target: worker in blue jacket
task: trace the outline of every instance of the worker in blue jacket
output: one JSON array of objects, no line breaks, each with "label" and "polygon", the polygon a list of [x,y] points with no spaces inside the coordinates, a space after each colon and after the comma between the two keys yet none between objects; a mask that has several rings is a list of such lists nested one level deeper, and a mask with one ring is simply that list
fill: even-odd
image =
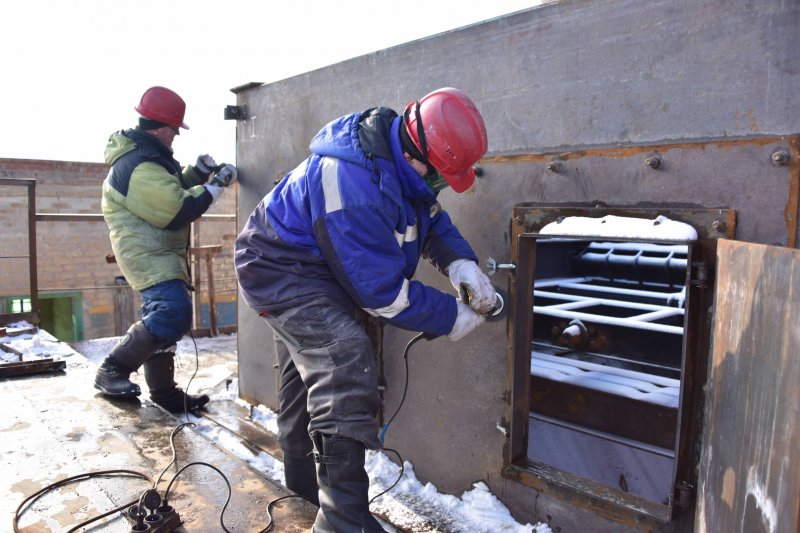
[{"label": "worker in blue jacket", "polygon": [[[486,126],[474,103],[458,89],[442,88],[407,106],[402,116],[383,106],[339,118],[326,125],[310,142],[311,155],[277,184],[256,207],[235,242],[235,265],[242,294],[247,304],[262,316],[274,332],[280,376],[278,438],[283,451],[287,487],[320,506],[313,531],[383,531],[368,509],[368,478],[364,468],[365,449],[381,449],[377,420],[380,404],[374,348],[358,317],[365,312],[399,328],[446,336],[456,342],[482,323],[495,304],[496,292],[477,264],[477,256],[436,200],[438,192],[449,185],[459,194],[472,186],[475,175],[473,166],[487,150]],[[458,292],[465,289],[470,297],[466,301],[412,279],[421,256],[451,279]]]}]

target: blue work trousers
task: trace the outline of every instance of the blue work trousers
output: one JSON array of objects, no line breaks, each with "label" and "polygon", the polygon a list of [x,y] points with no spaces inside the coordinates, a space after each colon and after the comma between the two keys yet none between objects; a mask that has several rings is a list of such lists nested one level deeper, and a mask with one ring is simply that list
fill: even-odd
[{"label": "blue work trousers", "polygon": [[170,280],[155,285],[141,291],[142,302],[141,311],[143,323],[149,332],[168,345],[176,343],[190,330],[192,323],[192,304],[190,291],[185,282],[181,280]]}]

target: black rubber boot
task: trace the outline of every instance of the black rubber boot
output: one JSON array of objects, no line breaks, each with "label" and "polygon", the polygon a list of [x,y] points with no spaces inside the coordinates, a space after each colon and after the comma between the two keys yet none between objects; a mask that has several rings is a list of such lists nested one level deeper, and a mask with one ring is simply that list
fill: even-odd
[{"label": "black rubber boot", "polygon": [[316,463],[320,506],[312,531],[316,533],[326,533],[360,531],[367,533],[376,533],[385,531],[370,513],[368,497],[369,479],[365,470],[365,449],[362,442],[342,437],[316,434],[311,436],[315,447],[314,458]]},{"label": "black rubber boot", "polygon": [[286,483],[287,488],[317,506],[319,506],[318,489],[315,464],[314,459],[310,456],[299,458],[292,457],[284,453],[284,467]]},{"label": "black rubber boot", "polygon": [[129,378],[133,370],[124,366],[109,356],[102,363],[97,372],[95,380],[94,387],[109,396],[120,397],[138,396],[142,393],[139,385],[131,382]]},{"label": "black rubber boot", "polygon": [[150,397],[153,402],[173,413],[181,413],[199,409],[206,405],[210,399],[208,395],[204,394],[197,396],[189,395],[176,386],[174,379],[174,351],[159,351],[144,363],[145,380],[150,390]]},{"label": "black rubber boot", "polygon": [[129,380],[130,374],[135,371],[165,343],[149,332],[141,321],[136,321],[114,347],[99,368],[96,377],[94,386],[105,394],[111,396],[138,396],[141,392],[140,387]]}]

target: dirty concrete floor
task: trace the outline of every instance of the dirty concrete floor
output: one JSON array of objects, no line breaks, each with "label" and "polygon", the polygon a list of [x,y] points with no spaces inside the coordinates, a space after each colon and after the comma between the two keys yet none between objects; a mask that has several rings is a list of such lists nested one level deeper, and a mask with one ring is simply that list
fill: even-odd
[{"label": "dirty concrete floor", "polygon": [[[143,376],[134,374],[133,379],[143,388],[142,401],[109,401],[98,395],[92,385],[97,365],[104,355],[95,353],[87,357],[77,354],[68,358],[66,372],[0,379],[0,397],[6,407],[0,416],[0,464],[3,474],[0,484],[0,531],[11,531],[14,512],[24,498],[51,483],[80,473],[116,469],[130,469],[156,479],[172,458],[170,435],[182,421],[149,402]],[[266,506],[269,501],[288,492],[196,432],[183,428],[174,437],[179,467],[199,461],[213,465],[227,477],[234,492],[224,516],[226,527],[232,531],[257,531],[267,524]],[[149,485],[146,481],[129,476],[96,478],[72,483],[47,494],[27,507],[18,523],[22,532],[67,531],[81,521],[138,498]],[[170,504],[175,507],[185,524],[177,531],[222,532],[218,517],[228,493],[221,474],[206,466],[193,465],[182,472],[170,489]],[[224,386],[225,380],[235,375],[236,358],[235,345],[200,354],[200,369],[192,382],[191,392]],[[276,531],[307,531],[313,521],[316,508],[302,500],[290,499],[275,506]],[[176,379],[183,387],[195,370],[194,349],[190,339],[181,341]],[[114,514],[88,530],[93,531],[130,532],[130,524],[124,517]],[[165,473],[158,487],[162,495],[179,468],[172,465]]]}]

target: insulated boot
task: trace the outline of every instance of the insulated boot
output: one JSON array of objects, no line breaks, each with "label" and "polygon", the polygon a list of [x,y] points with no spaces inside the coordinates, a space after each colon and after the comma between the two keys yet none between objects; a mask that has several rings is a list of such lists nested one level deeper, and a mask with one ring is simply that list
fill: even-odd
[{"label": "insulated boot", "polygon": [[368,495],[369,479],[364,467],[365,461],[365,449],[363,443],[348,438],[315,434],[311,436],[314,444],[314,459],[316,463],[320,506],[312,531],[316,533],[328,533],[358,531],[368,533],[376,533],[385,531],[376,519],[370,514]]},{"label": "insulated boot", "polygon": [[286,483],[287,488],[317,506],[319,506],[318,489],[314,458],[307,456],[300,458],[292,457],[284,453],[284,467]]},{"label": "insulated boot", "polygon": [[145,379],[150,391],[151,400],[165,409],[173,413],[181,413],[199,409],[209,402],[209,396],[205,394],[197,396],[189,395],[177,387],[174,378],[174,352],[168,350],[157,352],[148,360],[144,364]]},{"label": "insulated boot", "polygon": [[129,377],[133,370],[117,362],[114,358],[110,356],[106,358],[98,369],[95,380],[94,387],[109,396],[120,397],[139,396],[141,392],[140,386],[130,381]]},{"label": "insulated boot", "polygon": [[136,321],[114,347],[107,358],[102,363],[97,373],[94,386],[105,394],[111,396],[138,396],[141,392],[140,387],[129,380],[130,374],[135,371],[165,343],[149,332],[141,321]]}]

